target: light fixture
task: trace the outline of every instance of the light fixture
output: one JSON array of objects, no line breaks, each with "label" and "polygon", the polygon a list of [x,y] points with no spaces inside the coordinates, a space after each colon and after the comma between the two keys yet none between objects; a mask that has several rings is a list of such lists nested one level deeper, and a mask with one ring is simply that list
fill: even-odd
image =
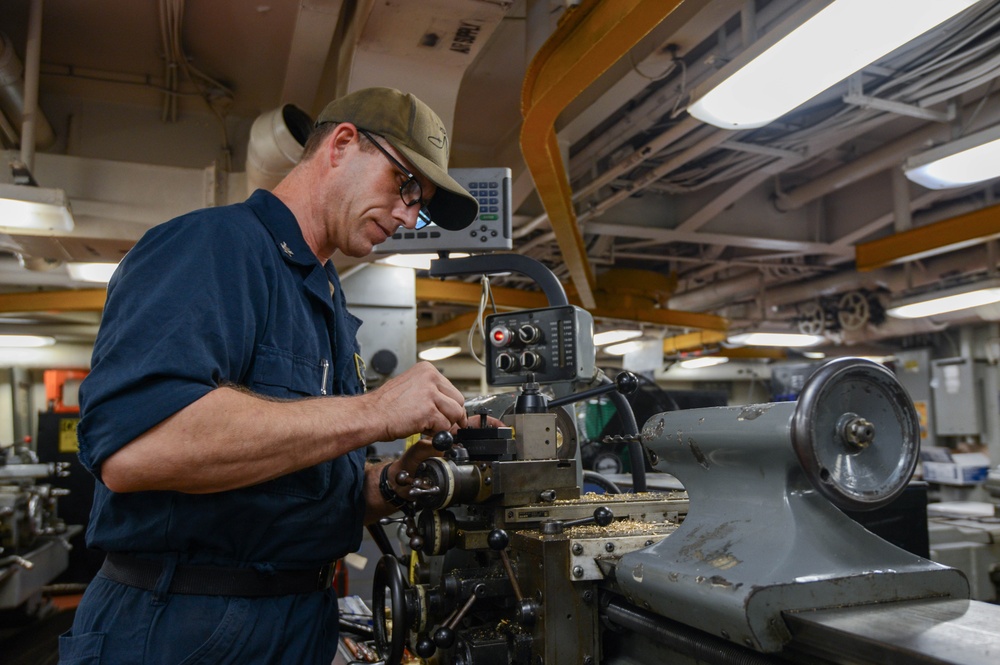
[{"label": "light fixture", "polygon": [[606,346],[602,350],[608,354],[618,356],[623,356],[628,353],[640,350],[642,347],[642,342],[634,340],[632,340]]},{"label": "light fixture", "polygon": [[[378,260],[377,262],[400,267],[412,268],[416,270],[429,270],[431,261],[439,258],[438,254],[434,253],[427,253],[423,254],[394,254]],[[450,253],[448,258],[464,258],[470,256],[465,253]]]},{"label": "light fixture", "polygon": [[702,356],[681,361],[679,364],[681,368],[688,369],[693,369],[709,367],[720,365],[729,362],[729,358],[724,356]]},{"label": "light fixture", "polygon": [[53,337],[32,335],[10,335],[2,334],[0,337],[0,348],[36,348],[40,347],[51,346],[55,344],[55,340]]},{"label": "light fixture", "polygon": [[[795,26],[788,30],[784,25],[774,29],[692,93],[693,102],[688,109],[690,114],[702,121],[725,129],[748,129],[763,126],[796,108],[819,93],[974,4],[977,0],[836,0],[806,20],[792,18],[786,25]],[[812,12],[817,3],[811,3],[802,12]]]},{"label": "light fixture", "polygon": [[886,312],[889,316],[908,319],[928,317],[969,308],[1000,302],[1000,279],[991,279],[908,297],[893,302]]},{"label": "light fixture", "polygon": [[1000,177],[1000,124],[987,129],[940,146],[906,160],[903,169],[908,179],[929,189],[944,189],[958,187]]},{"label": "light fixture", "polygon": [[641,330],[633,329],[617,329],[594,334],[593,341],[595,346],[601,346],[621,342],[639,337],[643,334]]},{"label": "light fixture", "polygon": [[93,262],[73,262],[66,264],[67,271],[73,281],[91,282],[107,284],[119,264],[115,263]]},{"label": "light fixture", "polygon": [[806,347],[816,345],[825,341],[823,336],[793,333],[749,332],[735,335],[728,338],[726,343],[737,346],[765,346],[788,347]]},{"label": "light fixture", "polygon": [[74,223],[68,200],[64,190],[22,185],[0,183],[0,227],[49,231],[73,231]]},{"label": "light fixture", "polygon": [[418,353],[418,357],[423,360],[430,361],[435,361],[440,360],[454,356],[462,351],[462,347],[458,346],[438,346],[426,349]]}]

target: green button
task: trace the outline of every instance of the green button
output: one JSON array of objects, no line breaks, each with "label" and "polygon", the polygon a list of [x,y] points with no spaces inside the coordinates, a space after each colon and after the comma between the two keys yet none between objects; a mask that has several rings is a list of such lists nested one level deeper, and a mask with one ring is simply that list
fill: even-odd
[{"label": "green button", "polygon": [[479,219],[486,221],[494,221],[498,219],[498,215],[492,214],[485,214],[479,216]]}]

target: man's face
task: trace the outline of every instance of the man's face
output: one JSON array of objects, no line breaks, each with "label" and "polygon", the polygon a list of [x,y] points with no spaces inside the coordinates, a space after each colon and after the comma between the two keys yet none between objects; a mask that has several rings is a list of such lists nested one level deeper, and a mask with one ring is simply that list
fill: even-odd
[{"label": "man's face", "polygon": [[[427,203],[435,191],[435,185],[414,170],[410,164],[391,146],[379,137],[372,135],[370,139],[360,133],[356,136],[359,143],[355,157],[358,161],[354,189],[354,202],[348,235],[341,244],[341,251],[349,256],[362,257],[370,253],[374,247],[393,235],[400,226],[410,229],[416,228],[421,205]],[[361,146],[369,140],[378,146]]]}]

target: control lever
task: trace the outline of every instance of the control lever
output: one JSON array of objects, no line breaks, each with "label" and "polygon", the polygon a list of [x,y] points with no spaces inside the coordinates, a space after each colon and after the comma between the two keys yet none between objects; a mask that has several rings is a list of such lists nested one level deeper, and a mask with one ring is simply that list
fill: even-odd
[{"label": "control lever", "polygon": [[616,375],[614,382],[605,384],[586,390],[548,401],[548,407],[552,408],[579,401],[607,393],[612,391],[616,391],[625,395],[631,394],[637,390],[639,383],[638,379],[635,374],[627,371],[623,371]]},{"label": "control lever", "polygon": [[508,534],[505,530],[497,528],[490,532],[487,537],[487,543],[492,550],[498,551],[518,603],[518,620],[526,625],[533,625],[537,616],[537,604],[534,600],[524,598],[510,563],[506,550],[510,539]]},{"label": "control lever", "polygon": [[614,521],[614,514],[609,508],[602,506],[595,509],[592,517],[588,517],[572,520],[546,520],[541,523],[541,532],[546,535],[554,535],[562,533],[567,528],[589,524],[596,524],[599,526],[607,526]]},{"label": "control lever", "polygon": [[472,593],[463,606],[449,617],[440,628],[435,631],[432,639],[425,635],[418,639],[415,648],[417,655],[423,658],[430,658],[435,652],[436,648],[446,649],[451,647],[455,640],[455,628],[471,608],[477,598],[485,592],[485,584],[479,583],[473,588]]}]

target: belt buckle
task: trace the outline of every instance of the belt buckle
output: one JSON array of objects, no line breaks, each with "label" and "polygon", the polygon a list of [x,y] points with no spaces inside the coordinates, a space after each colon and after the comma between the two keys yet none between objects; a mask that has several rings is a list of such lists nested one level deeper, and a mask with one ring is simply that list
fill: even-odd
[{"label": "belt buckle", "polygon": [[332,562],[325,565],[319,571],[317,582],[319,590],[325,590],[331,587],[334,576],[336,562]]}]

